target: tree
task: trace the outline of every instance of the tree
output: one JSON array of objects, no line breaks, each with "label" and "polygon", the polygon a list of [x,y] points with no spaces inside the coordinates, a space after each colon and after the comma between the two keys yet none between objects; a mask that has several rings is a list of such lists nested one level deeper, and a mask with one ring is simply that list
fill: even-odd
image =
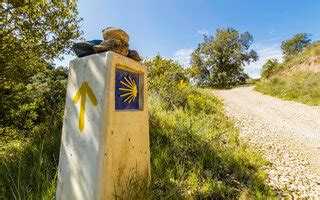
[{"label": "tree", "polygon": [[234,28],[228,28],[224,29],[218,29],[215,36],[205,35],[204,40],[192,54],[191,64],[192,64],[190,72],[196,84],[203,87],[214,87],[223,88],[233,86],[239,83],[243,83],[248,76],[243,70],[243,66],[250,63],[252,61],[256,61],[258,57],[257,53],[253,50],[249,50],[253,40],[253,38],[251,34],[247,32],[240,34]]},{"label": "tree", "polygon": [[[51,109],[51,112],[39,113],[49,108],[47,104],[45,108],[31,110],[37,107],[41,107],[41,103],[50,100],[45,97],[29,96],[40,88],[35,88],[30,91],[29,88],[35,78],[40,74],[43,79],[43,83],[50,92],[62,94],[62,98],[64,98],[65,88],[65,83],[62,87],[51,88],[52,81],[51,76],[57,72],[53,67],[52,61],[63,53],[68,53],[71,46],[74,40],[80,37],[80,33],[78,24],[80,20],[77,16],[78,15],[76,1],[64,2],[65,3],[49,1],[46,3],[35,3],[27,1],[11,1],[0,4],[0,15],[2,19],[0,35],[0,64],[1,68],[0,73],[0,110],[1,117],[0,122],[0,134],[5,130],[11,130],[11,128],[21,130],[28,126],[21,125],[26,123],[27,120],[33,119],[33,116],[40,116],[41,119],[46,119],[50,115],[60,111]],[[15,120],[16,116],[20,115],[22,111],[28,116],[19,118],[26,121],[21,122],[19,127]],[[44,122],[35,117],[31,124],[35,125]],[[56,95],[54,101],[61,97]],[[45,91],[47,90],[41,87],[41,90]],[[37,98],[42,101],[37,102]],[[12,127],[9,129],[2,127]],[[54,98],[54,95],[49,98]]]},{"label": "tree", "polygon": [[261,77],[264,78],[269,78],[272,73],[279,65],[279,63],[277,59],[270,59],[263,65],[262,70]]},{"label": "tree", "polygon": [[43,73],[48,84],[50,83],[50,79],[49,75],[53,69],[52,64],[52,60],[63,53],[68,53],[73,41],[81,35],[78,24],[80,20],[77,16],[77,7],[76,2],[72,1],[63,3],[50,1],[47,3],[25,3],[25,1],[11,1],[0,4],[1,9],[0,13],[2,20],[0,34],[1,34],[0,43],[0,64],[1,68],[0,73],[0,96],[2,97],[0,101],[0,115],[1,113],[0,127],[9,126],[12,119],[12,113],[17,113],[18,110],[25,109],[27,104],[31,104],[35,100],[31,98],[25,98],[30,95],[27,86],[32,83],[32,79],[36,74]]},{"label": "tree", "polygon": [[300,52],[307,46],[311,43],[310,35],[306,33],[301,33],[297,34],[292,38],[288,40],[282,42],[281,48],[285,56],[289,56],[294,55]]},{"label": "tree", "polygon": [[63,53],[68,53],[73,41],[79,37],[81,33],[78,24],[80,20],[77,16],[77,6],[75,1],[49,1],[46,3],[30,3],[30,1],[10,1],[0,4],[1,9],[0,14],[2,20],[0,34],[0,64],[1,68],[0,73],[1,81],[9,81],[14,83],[19,82],[25,82],[36,73],[43,70],[48,69],[48,63],[51,63],[53,59],[58,57]]}]

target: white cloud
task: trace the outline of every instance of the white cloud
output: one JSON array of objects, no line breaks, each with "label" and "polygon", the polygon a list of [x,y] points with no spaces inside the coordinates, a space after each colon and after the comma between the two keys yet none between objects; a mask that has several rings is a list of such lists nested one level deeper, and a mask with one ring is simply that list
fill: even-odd
[{"label": "white cloud", "polygon": [[195,49],[189,48],[191,49],[181,49],[175,52],[173,59],[174,60],[175,60],[179,63],[184,67],[188,67],[190,64],[191,55],[194,50]]},{"label": "white cloud", "polygon": [[277,59],[280,61],[282,61],[282,52],[280,47],[280,43],[268,43],[271,41],[267,41],[263,42],[259,42],[255,44],[253,44],[252,49],[256,51],[258,53],[259,59],[257,62],[250,63],[249,65],[245,66],[244,71],[249,74],[249,76],[253,78],[257,78],[261,76],[260,75],[262,68],[263,64],[269,59]]}]

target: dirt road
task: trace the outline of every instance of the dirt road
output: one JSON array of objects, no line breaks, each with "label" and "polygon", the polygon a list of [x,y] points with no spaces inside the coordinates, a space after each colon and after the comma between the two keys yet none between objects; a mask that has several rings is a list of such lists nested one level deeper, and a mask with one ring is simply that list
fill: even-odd
[{"label": "dirt road", "polygon": [[270,96],[264,95],[253,90],[253,86],[248,87],[241,87],[228,90],[215,91],[214,93],[224,100],[224,103],[228,116],[234,118],[241,131],[241,137],[247,142],[258,148],[261,152],[271,163],[267,168],[269,180],[268,181],[270,185],[279,191],[279,195],[284,196],[290,195],[294,197],[313,197],[320,198],[320,107],[310,106],[294,102],[281,100]]}]

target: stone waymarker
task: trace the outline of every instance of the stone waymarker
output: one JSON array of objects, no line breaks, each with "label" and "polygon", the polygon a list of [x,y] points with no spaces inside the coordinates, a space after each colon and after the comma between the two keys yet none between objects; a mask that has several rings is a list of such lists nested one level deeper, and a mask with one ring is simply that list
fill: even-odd
[{"label": "stone waymarker", "polygon": [[76,59],[70,62],[66,102],[66,108],[61,142],[57,195],[57,199],[73,200],[113,199],[115,194],[120,195],[125,189],[126,181],[133,176],[138,176],[150,181],[150,161],[148,119],[146,76],[146,67],[130,58],[109,51]]}]

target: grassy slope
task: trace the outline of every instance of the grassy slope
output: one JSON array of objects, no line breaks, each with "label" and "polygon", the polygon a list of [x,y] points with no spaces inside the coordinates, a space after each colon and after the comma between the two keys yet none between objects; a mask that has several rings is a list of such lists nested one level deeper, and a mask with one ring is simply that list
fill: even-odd
[{"label": "grassy slope", "polygon": [[17,199],[21,200],[28,199],[53,199],[55,194],[56,186],[56,179],[59,153],[61,130],[61,124],[52,122],[52,124],[47,124],[37,128],[42,130],[35,130],[35,134],[39,134],[39,137],[29,138],[7,138],[3,137],[0,142],[0,199]]},{"label": "grassy slope", "polygon": [[315,74],[309,73],[299,72],[285,76],[277,76],[273,77],[268,80],[263,81],[256,84],[255,90],[265,94],[269,95],[288,100],[292,100],[310,105],[320,105],[320,73]]},{"label": "grassy slope", "polygon": [[266,80],[263,80],[257,83],[255,90],[265,94],[288,100],[292,100],[310,105],[320,105],[320,73],[315,74],[315,73],[302,72],[284,73],[283,72],[289,71],[291,67],[295,65],[302,64],[308,61],[310,57],[316,57],[315,61],[320,64],[320,44],[319,42],[310,46],[304,51],[300,54],[291,58],[289,58],[273,70],[270,78]]},{"label": "grassy slope", "polygon": [[211,97],[203,92],[193,91],[188,97],[187,108],[183,108],[172,110],[166,110],[157,96],[153,95],[151,99],[150,122],[151,146],[152,174],[153,183],[152,187],[153,198],[158,199],[173,199],[208,198],[229,199],[237,198],[241,196],[250,197],[257,199],[263,199],[274,196],[269,188],[265,183],[265,174],[260,168],[267,163],[249,147],[241,143],[238,130],[234,128],[233,123],[228,120],[223,110],[221,103],[215,98]]}]

